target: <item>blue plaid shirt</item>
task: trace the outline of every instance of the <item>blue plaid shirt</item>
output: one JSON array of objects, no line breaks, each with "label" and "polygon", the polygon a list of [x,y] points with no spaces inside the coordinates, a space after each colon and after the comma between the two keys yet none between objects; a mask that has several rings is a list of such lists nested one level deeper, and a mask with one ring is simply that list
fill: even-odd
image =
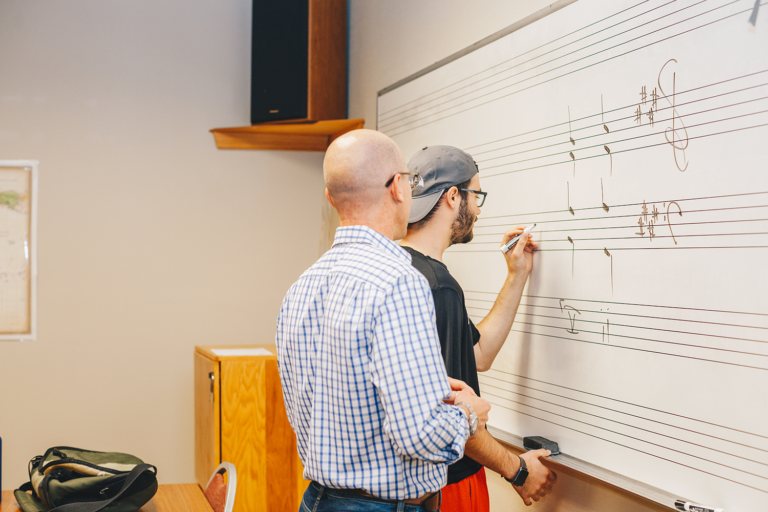
[{"label": "blue plaid shirt", "polygon": [[435,326],[434,304],[427,281],[411,264],[411,256],[392,241],[364,225],[337,228],[333,248],[302,275],[285,296],[277,323],[276,341],[280,376],[289,421],[297,436],[298,451],[305,468],[303,477],[337,489],[363,489],[379,498],[396,500],[416,498],[439,489],[446,484],[447,465],[461,458],[469,431],[465,411],[441,401],[451,395]]}]

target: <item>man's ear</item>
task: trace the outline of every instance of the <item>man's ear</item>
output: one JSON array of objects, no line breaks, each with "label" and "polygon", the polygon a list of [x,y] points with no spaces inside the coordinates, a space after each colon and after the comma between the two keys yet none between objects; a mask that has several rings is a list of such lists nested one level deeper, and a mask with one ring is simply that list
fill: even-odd
[{"label": "man's ear", "polygon": [[325,190],[325,196],[327,200],[331,205],[334,209],[336,208],[331,197],[329,192],[327,188]]},{"label": "man's ear", "polygon": [[[391,185],[391,190],[390,192],[395,202],[400,203],[404,202],[405,200],[404,194],[400,185],[400,180],[402,179],[402,175],[398,174],[395,174],[393,182]],[[408,189],[409,193],[410,193],[410,188]]]},{"label": "man's ear", "polygon": [[445,198],[446,202],[451,209],[458,208],[461,203],[461,197],[457,187],[453,185],[445,194]]}]

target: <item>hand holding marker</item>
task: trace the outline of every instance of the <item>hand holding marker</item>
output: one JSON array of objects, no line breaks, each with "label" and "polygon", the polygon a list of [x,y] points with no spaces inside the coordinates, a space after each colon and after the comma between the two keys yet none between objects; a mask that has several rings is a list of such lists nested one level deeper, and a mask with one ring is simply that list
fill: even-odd
[{"label": "hand holding marker", "polygon": [[524,232],[520,234],[511,239],[510,241],[500,247],[501,253],[506,253],[510,250],[516,245],[520,238],[524,234],[529,234],[535,228],[536,224],[534,224],[522,230]]}]

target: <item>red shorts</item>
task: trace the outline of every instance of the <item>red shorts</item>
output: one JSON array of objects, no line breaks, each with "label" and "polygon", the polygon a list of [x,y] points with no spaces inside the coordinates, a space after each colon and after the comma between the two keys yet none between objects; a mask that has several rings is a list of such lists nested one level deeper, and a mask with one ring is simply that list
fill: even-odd
[{"label": "red shorts", "polygon": [[489,497],[486,479],[485,468],[481,468],[477,473],[458,482],[447,486],[442,489],[442,501],[441,512],[489,512]]}]

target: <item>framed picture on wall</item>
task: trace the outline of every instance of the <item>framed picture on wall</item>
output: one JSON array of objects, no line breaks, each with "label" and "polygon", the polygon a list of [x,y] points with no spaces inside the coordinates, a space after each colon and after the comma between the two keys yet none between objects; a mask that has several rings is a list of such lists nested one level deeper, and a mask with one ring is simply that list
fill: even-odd
[{"label": "framed picture on wall", "polygon": [[36,239],[38,162],[29,160],[0,160],[0,340],[26,341],[36,339]]}]

